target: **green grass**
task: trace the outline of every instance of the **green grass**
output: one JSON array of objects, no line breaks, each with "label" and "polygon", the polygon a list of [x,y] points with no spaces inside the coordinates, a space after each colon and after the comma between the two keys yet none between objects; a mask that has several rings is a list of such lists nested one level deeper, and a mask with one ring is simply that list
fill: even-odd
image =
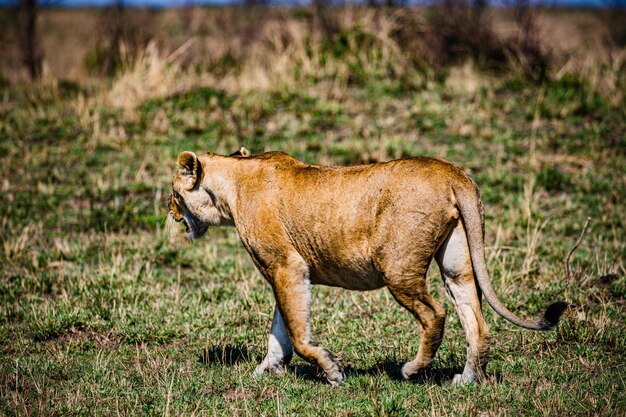
[{"label": "green grass", "polygon": [[[583,82],[569,78],[541,86],[494,78],[475,94],[451,92],[438,82],[418,91],[388,80],[350,87],[336,100],[319,95],[314,84],[296,91],[231,93],[207,87],[148,101],[128,113],[89,101],[99,93],[76,85],[67,95],[65,83],[54,87],[3,87],[0,121],[0,414],[7,415],[439,415],[626,415],[626,308],[624,209],[626,202],[625,107],[612,107]],[[318,342],[331,349],[347,368],[348,379],[339,389],[327,385],[319,370],[296,357],[286,375],[252,379],[251,373],[263,356],[273,308],[273,294],[253,266],[233,229],[212,229],[204,240],[194,244],[164,234],[166,201],[177,154],[183,150],[231,152],[244,145],[254,152],[280,149],[310,163],[356,164],[413,155],[442,156],[462,166],[477,180],[485,200],[488,267],[498,294],[511,309],[523,316],[537,316],[550,302],[564,298],[576,306],[555,331],[540,334],[515,328],[485,307],[485,314],[495,340],[487,385],[452,388],[451,379],[465,364],[465,342],[460,323],[445,295],[435,267],[428,273],[432,290],[449,311],[445,338],[430,375],[422,381],[406,382],[399,379],[399,366],[416,354],[419,335],[416,321],[384,290],[362,293],[326,288],[314,288],[313,331]],[[572,280],[564,279],[563,260],[588,214],[591,218],[588,234],[572,258]],[[87,94],[88,106],[77,106],[77,94]]]}]

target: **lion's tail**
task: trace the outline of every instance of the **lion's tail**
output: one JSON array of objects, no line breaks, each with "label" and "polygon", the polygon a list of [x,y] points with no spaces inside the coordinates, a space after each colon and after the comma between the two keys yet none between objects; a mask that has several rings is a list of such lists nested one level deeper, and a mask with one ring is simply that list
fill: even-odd
[{"label": "lion's tail", "polygon": [[492,286],[486,266],[484,247],[484,223],[482,206],[478,189],[473,181],[466,176],[472,187],[463,186],[454,188],[454,192],[461,215],[463,219],[469,247],[470,255],[476,280],[490,306],[501,316],[512,323],[524,328],[535,330],[548,330],[557,325],[561,316],[568,307],[567,303],[563,301],[555,302],[549,306],[543,316],[538,320],[521,319],[505,307],[498,298]]}]

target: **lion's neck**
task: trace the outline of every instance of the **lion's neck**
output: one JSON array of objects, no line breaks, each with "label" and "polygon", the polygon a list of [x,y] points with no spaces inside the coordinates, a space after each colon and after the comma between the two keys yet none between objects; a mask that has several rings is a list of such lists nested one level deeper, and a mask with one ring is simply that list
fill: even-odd
[{"label": "lion's neck", "polygon": [[206,172],[202,185],[213,201],[214,205],[218,210],[222,219],[221,224],[226,225],[234,225],[233,213],[237,203],[237,187],[238,185],[236,176],[237,170],[233,164],[235,161],[230,158],[226,158],[215,155],[209,160],[205,166]]}]

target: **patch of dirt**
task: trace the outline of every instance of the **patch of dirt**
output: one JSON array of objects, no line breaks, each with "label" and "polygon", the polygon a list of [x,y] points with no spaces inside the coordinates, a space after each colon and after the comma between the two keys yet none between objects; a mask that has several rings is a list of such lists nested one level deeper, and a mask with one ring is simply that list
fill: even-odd
[{"label": "patch of dirt", "polygon": [[249,390],[238,388],[234,389],[230,389],[221,395],[226,400],[230,402],[236,402],[248,399],[254,397],[254,393]]},{"label": "patch of dirt", "polygon": [[69,329],[57,338],[47,341],[47,343],[57,343],[66,344],[72,341],[90,341],[100,348],[104,348],[110,350],[117,348],[122,341],[112,333],[110,331],[107,335],[74,327],[70,327]]}]

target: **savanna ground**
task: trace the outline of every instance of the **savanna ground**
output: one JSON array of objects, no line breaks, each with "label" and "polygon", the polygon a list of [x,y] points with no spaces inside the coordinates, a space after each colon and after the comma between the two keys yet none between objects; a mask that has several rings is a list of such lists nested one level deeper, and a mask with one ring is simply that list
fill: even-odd
[{"label": "savanna ground", "polygon": [[[390,32],[398,22],[388,17],[375,23],[371,14],[343,17],[341,34],[325,38],[308,37],[288,11],[279,30],[265,22],[262,48],[236,56],[247,43],[233,38],[225,45],[210,37],[189,47],[215,54],[204,66],[182,65],[187,46],[166,54],[153,42],[140,55],[122,61],[114,78],[78,78],[79,82],[61,80],[53,65],[66,53],[68,73],[86,71],[67,50],[48,51],[52,75],[35,85],[13,80],[6,71],[0,94],[0,415],[625,415],[626,311],[624,208],[626,201],[626,111],[623,100],[624,66],[594,58],[578,66],[566,61],[545,79],[531,81],[512,64],[506,71],[479,70],[474,60],[437,70],[405,62]],[[417,353],[418,323],[383,290],[363,293],[315,287],[312,312],[315,340],[331,349],[347,368],[348,380],[339,388],[329,387],[318,370],[296,357],[284,376],[265,375],[256,381],[250,375],[263,356],[273,308],[272,292],[253,266],[233,229],[212,229],[200,243],[187,243],[178,228],[173,237],[165,229],[166,203],[177,154],[183,150],[231,152],[243,145],[255,152],[279,149],[312,164],[359,164],[413,155],[442,156],[468,170],[481,188],[486,208],[487,263],[497,292],[505,304],[521,316],[537,317],[552,300],[565,299],[574,306],[555,331],[539,333],[518,329],[483,307],[494,341],[489,384],[451,387],[452,375],[461,371],[465,358],[465,337],[434,266],[429,273],[430,288],[448,312],[446,335],[429,377],[412,383],[400,380],[399,367]],[[589,230],[571,259],[571,278],[565,278],[564,259],[589,215]],[[68,27],[66,11],[42,19],[88,35],[83,26]],[[575,33],[589,35],[589,24],[572,24]],[[577,23],[584,12],[563,16]],[[233,11],[203,11],[222,17]]]}]

